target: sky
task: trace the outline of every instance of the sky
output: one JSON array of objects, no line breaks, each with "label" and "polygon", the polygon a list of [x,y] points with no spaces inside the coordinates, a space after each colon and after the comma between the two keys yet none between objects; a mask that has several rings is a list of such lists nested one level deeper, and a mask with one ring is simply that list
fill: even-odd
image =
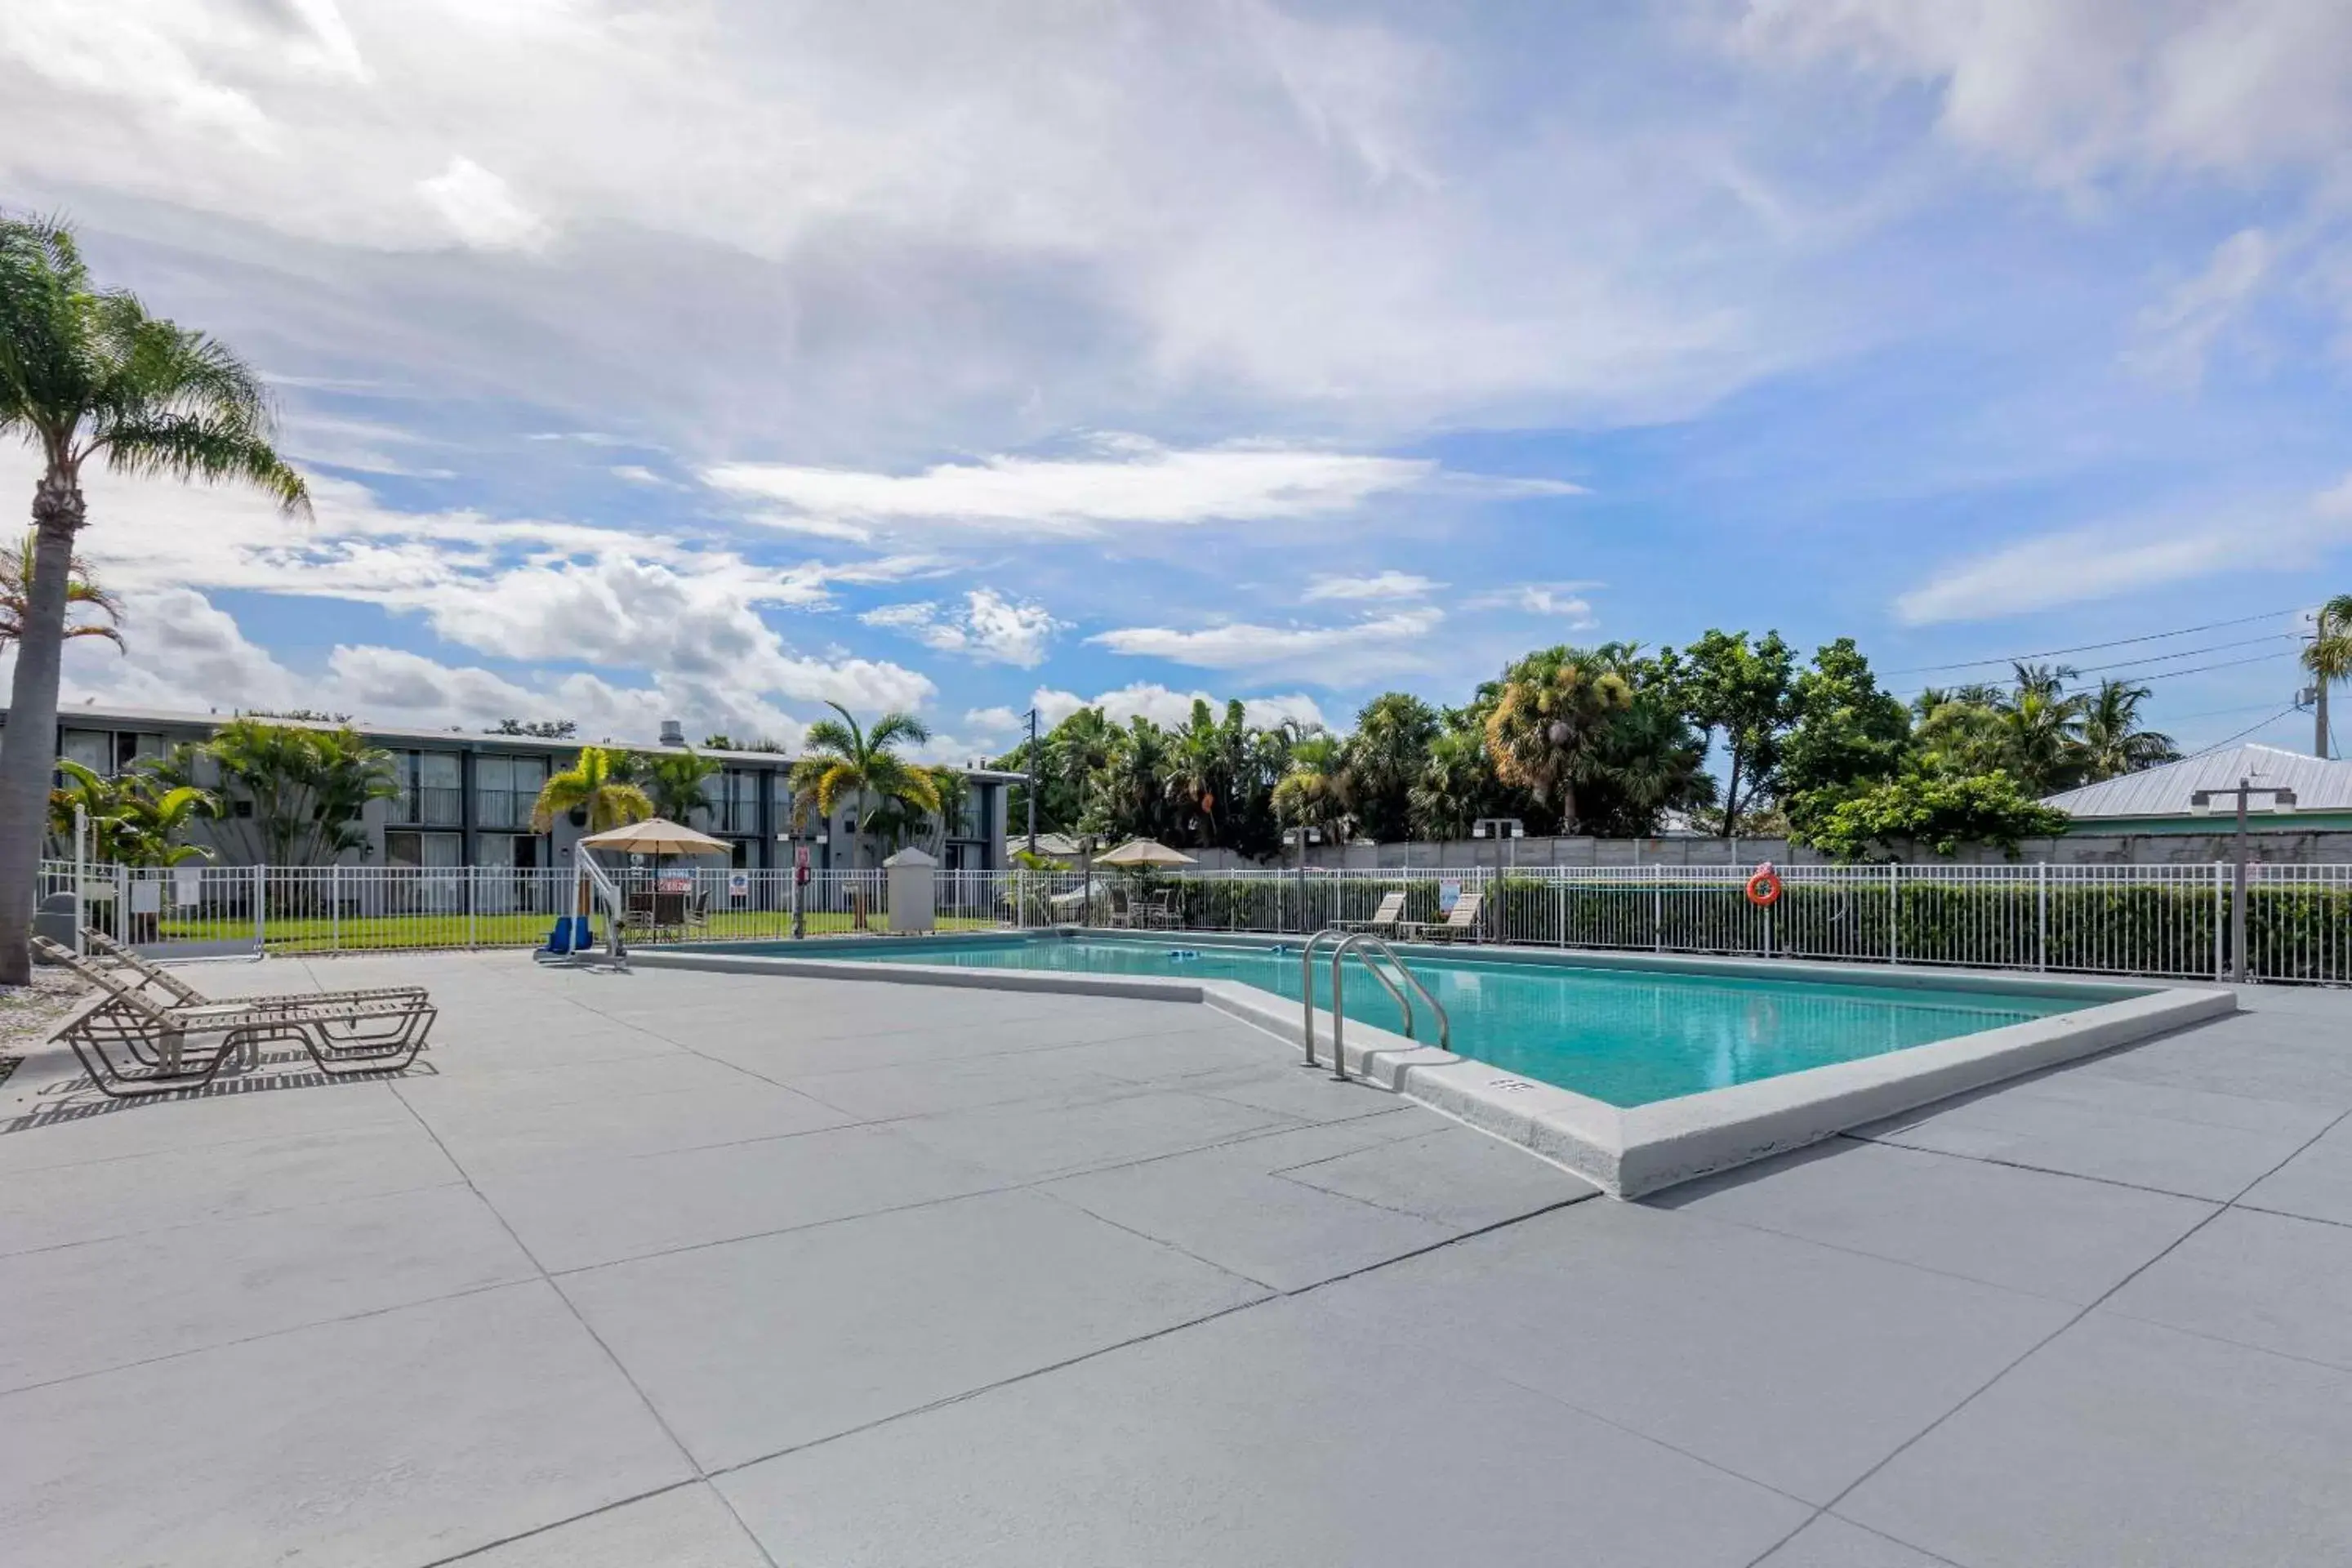
[{"label": "sky", "polygon": [[[1652,4],[710,0],[13,0],[0,9],[0,206],[68,216],[100,278],[235,346],[278,390],[281,446],[310,479],[315,516],[289,521],[247,495],[91,473],[85,555],[127,602],[125,654],[93,639],[68,651],[67,700],[204,709],[305,707],[433,727],[571,718],[586,736],[649,742],[662,720],[792,744],[825,703],[920,713],[941,761],[1001,752],[1034,705],[1049,723],[1086,702],[1175,720],[1200,692],[1338,727],[1380,689],[1456,703],[1519,652],[1563,641],[1682,644],[1712,626],[1857,640],[1898,692],[1997,673],[1987,658],[2103,643],[2074,663],[2151,679],[2151,717],[2192,749],[2235,735],[2305,745],[2292,661],[2297,612],[2352,585],[2352,16],[2341,0],[1660,0]],[[0,496],[32,493],[30,450],[0,447]]]}]

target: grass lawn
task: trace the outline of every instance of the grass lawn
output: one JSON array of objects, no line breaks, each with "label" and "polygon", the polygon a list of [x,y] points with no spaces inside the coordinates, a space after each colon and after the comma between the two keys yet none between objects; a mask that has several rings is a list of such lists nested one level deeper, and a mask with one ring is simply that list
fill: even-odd
[{"label": "grass lawn", "polygon": [[[268,919],[265,942],[268,952],[284,953],[487,946],[540,946],[547,938],[554,917],[537,913],[478,914],[471,919],[461,913],[425,914]],[[790,911],[719,911],[691,932],[690,940],[784,940],[792,935]],[[162,926],[165,941],[212,942],[250,940],[250,920],[186,921],[165,918]],[[809,912],[805,929],[810,936],[849,934],[854,916],[846,912]],[[995,920],[940,916],[936,923],[940,930],[986,930],[1002,924]],[[874,929],[887,930],[887,920],[872,917]]]}]

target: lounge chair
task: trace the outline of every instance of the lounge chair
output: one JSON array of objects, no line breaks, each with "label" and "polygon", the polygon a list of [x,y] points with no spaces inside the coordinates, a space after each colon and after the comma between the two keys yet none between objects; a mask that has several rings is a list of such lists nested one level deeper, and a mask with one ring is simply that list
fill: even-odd
[{"label": "lounge chair", "polygon": [[96,929],[83,927],[84,944],[91,957],[138,977],[138,985],[161,1005],[196,1007],[230,1006],[244,1010],[293,1006],[314,1006],[325,1002],[423,998],[427,994],[423,986],[389,986],[236,997],[218,1000],[205,995],[175,973],[157,964]]},{"label": "lounge chair", "polygon": [[[98,1089],[111,1099],[129,1099],[203,1087],[233,1060],[255,1068],[266,1041],[291,1039],[300,1044],[321,1073],[335,1076],[399,1071],[412,1064],[438,1013],[422,991],[384,996],[333,995],[268,998],[256,1005],[238,1001],[166,1004],[153,995],[149,981],[130,966],[98,962],[37,936],[32,944],[47,960],[67,967],[99,989],[100,997],[54,1033],[68,1044]],[[190,1051],[191,1040],[212,1039],[211,1048]]]},{"label": "lounge chair", "polygon": [[1412,921],[1400,922],[1400,929],[1410,940],[1454,942],[1465,939],[1475,940],[1480,933],[1480,918],[1484,895],[1476,892],[1461,893],[1444,921],[1431,922]]},{"label": "lounge chair", "polygon": [[1403,889],[1386,892],[1369,919],[1360,921],[1342,921],[1335,922],[1341,930],[1373,933],[1394,932],[1402,926],[1407,895]]}]

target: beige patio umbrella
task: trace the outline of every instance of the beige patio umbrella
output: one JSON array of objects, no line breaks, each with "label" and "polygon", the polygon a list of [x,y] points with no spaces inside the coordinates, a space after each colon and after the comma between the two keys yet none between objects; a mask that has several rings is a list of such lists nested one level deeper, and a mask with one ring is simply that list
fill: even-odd
[{"label": "beige patio umbrella", "polygon": [[579,839],[580,847],[629,854],[681,855],[731,854],[732,845],[667,819],[655,818],[625,825]]},{"label": "beige patio umbrella", "polygon": [[1116,868],[1144,868],[1196,864],[1193,858],[1148,838],[1135,838],[1096,858],[1096,865]]}]

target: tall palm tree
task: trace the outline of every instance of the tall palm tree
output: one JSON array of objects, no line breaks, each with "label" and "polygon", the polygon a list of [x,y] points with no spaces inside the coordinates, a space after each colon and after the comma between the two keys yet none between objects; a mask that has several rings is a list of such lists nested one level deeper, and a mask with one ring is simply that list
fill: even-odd
[{"label": "tall palm tree", "polygon": [[552,773],[544,784],[532,809],[533,831],[549,832],[556,816],[575,811],[583,812],[588,830],[593,834],[657,816],[655,803],[643,788],[625,778],[620,753],[601,747],[585,746],[570,768]]},{"label": "tall palm tree", "polygon": [[1290,769],[1275,785],[1271,798],[1276,816],[1285,826],[1319,828],[1327,843],[1344,843],[1354,828],[1355,812],[1346,750],[1337,739],[1327,735],[1313,735],[1298,741],[1291,748]]},{"label": "tall palm tree", "polygon": [[2108,678],[2083,702],[2080,743],[2085,782],[2095,782],[2179,760],[2179,754],[2170,735],[2144,728],[2139,720],[2139,705],[2150,697],[2149,689]]},{"label": "tall palm tree", "polygon": [[[71,557],[66,595],[68,620],[60,635],[66,639],[94,637],[107,638],[122,649],[123,640],[118,628],[123,609],[118,596],[100,586],[88,563],[78,555]],[[0,556],[0,650],[19,640],[30,610],[32,587],[36,573],[37,532],[28,530],[14,555]],[[69,619],[76,606],[95,611],[93,617],[78,623]]]},{"label": "tall palm tree", "polygon": [[1558,811],[1562,831],[1575,832],[1578,819],[1575,788],[1590,771],[1609,721],[1633,705],[1633,690],[1626,679],[1579,649],[1558,647],[1526,657],[1506,672],[1497,701],[1486,721],[1486,742],[1497,775],[1503,782],[1528,789],[1538,802]]},{"label": "tall palm tree", "polygon": [[2334,750],[2328,715],[2327,694],[2329,688],[2352,679],[2352,594],[2334,595],[2322,605],[2316,616],[2313,637],[2301,653],[2301,663],[2315,678],[2317,714],[2315,752],[2321,756],[2331,755]]},{"label": "tall palm tree", "polygon": [[1388,692],[1373,699],[1358,713],[1355,731],[1348,744],[1347,763],[1366,836],[1379,842],[1406,837],[1410,830],[1410,791],[1422,773],[1433,742],[1440,729],[1439,714],[1419,698],[1404,692]]},{"label": "tall palm tree", "polygon": [[1162,784],[1196,845],[1222,845],[1219,810],[1225,798],[1247,732],[1241,702],[1229,701],[1224,721],[1220,724],[1205,700],[1195,700],[1188,725],[1171,735],[1162,766]]},{"label": "tall palm tree", "polygon": [[133,295],[94,286],[68,228],[51,220],[0,216],[0,437],[17,436],[39,447],[44,468],[32,498],[36,567],[20,625],[8,717],[24,743],[0,749],[0,984],[30,981],[29,935],[52,765],[58,679],[75,538],[89,519],[81,473],[93,461],[118,474],[251,484],[292,513],[309,508],[306,482],[271,447],[271,401],[258,376],[222,343],[149,313]]},{"label": "tall palm tree", "polygon": [[[891,824],[898,810],[908,806],[933,813],[941,807],[937,786],[929,771],[898,756],[894,748],[902,743],[920,744],[930,738],[929,728],[909,712],[887,711],[866,730],[842,704],[827,702],[839,718],[822,720],[810,727],[804,740],[804,756],[790,774],[795,795],[814,799],[820,812],[829,816],[844,795],[855,795],[856,831],[861,839]],[[859,847],[853,846],[853,868]],[[877,818],[877,806],[887,815]]]},{"label": "tall palm tree", "polygon": [[1487,814],[1486,809],[1498,784],[1486,752],[1483,730],[1476,727],[1448,727],[1432,740],[1422,773],[1409,790],[1414,832],[1430,839],[1455,839],[1467,837],[1477,817]]},{"label": "tall palm tree", "polygon": [[1169,816],[1163,783],[1171,737],[1150,719],[1136,714],[1119,735],[1108,763],[1097,779],[1090,815],[1098,818],[1108,836],[1117,837],[1158,837],[1166,832]]}]

